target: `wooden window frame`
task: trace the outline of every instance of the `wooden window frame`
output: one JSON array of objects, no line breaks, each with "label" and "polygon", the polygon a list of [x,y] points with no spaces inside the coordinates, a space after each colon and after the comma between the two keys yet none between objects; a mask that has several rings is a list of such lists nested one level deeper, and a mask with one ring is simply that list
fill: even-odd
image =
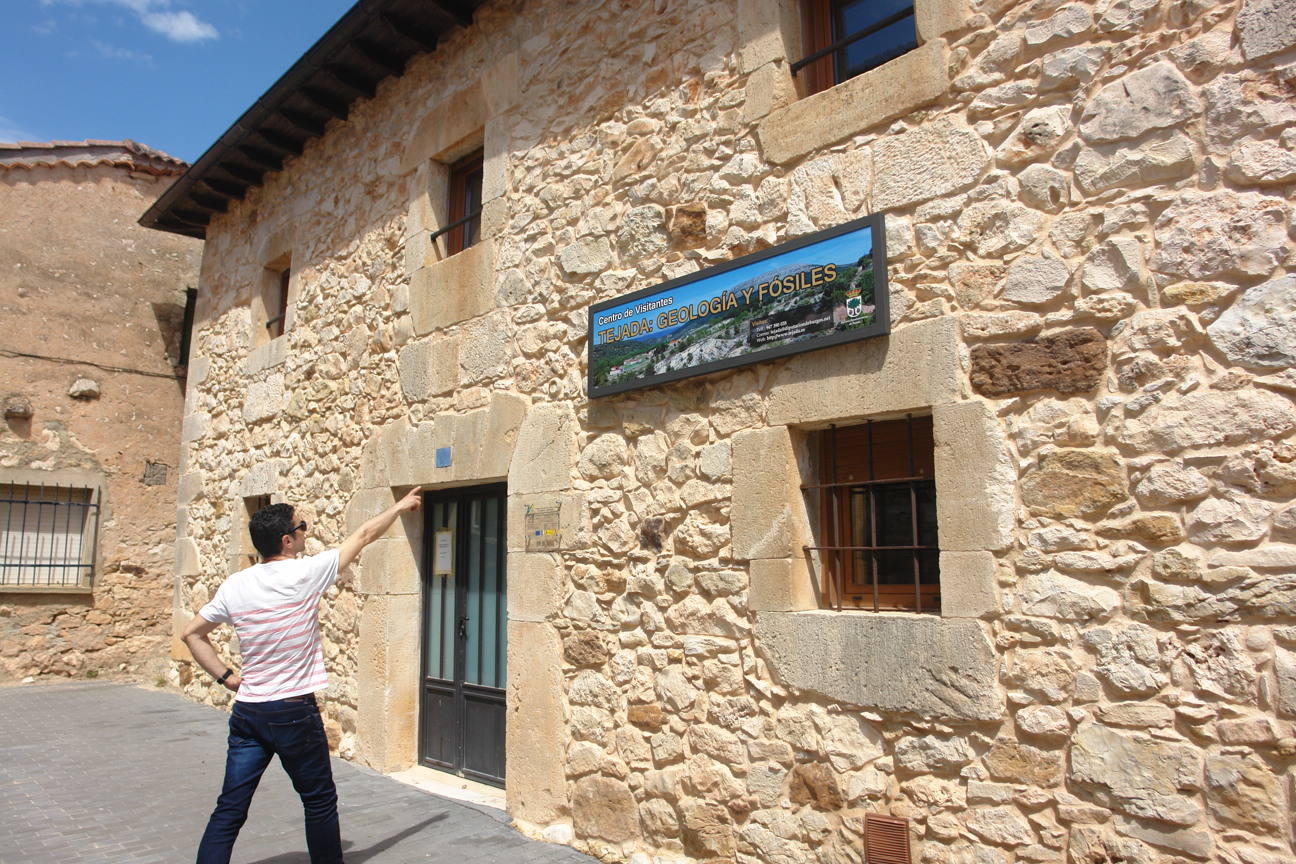
[{"label": "wooden window frame", "polygon": [[[816,505],[820,545],[805,548],[818,553],[822,566],[821,597],[828,608],[939,613],[940,603],[939,547],[934,520],[925,530],[918,517],[930,507],[930,517],[935,518],[934,431],[932,416],[909,415],[899,420],[871,420],[850,427],[834,427],[815,433],[816,482],[801,487]],[[909,544],[879,544],[878,507],[879,493],[908,492]],[[896,571],[887,571],[885,583],[879,558],[909,551],[912,581],[895,580]],[[903,438],[902,464],[897,465],[895,437]],[[922,534],[927,533],[934,542],[923,544]],[[864,495],[869,505],[860,508]]]},{"label": "wooden window frame", "polygon": [[[792,73],[802,79],[805,95],[817,93],[864,73],[875,66],[858,70],[850,75],[844,75],[839,66],[839,60],[845,47],[806,62],[812,56],[853,35],[839,33],[838,16],[840,5],[850,0],[802,0],[802,40],[805,53],[803,59],[792,64]],[[914,18],[916,28],[915,5],[921,0],[916,0],[909,5],[908,17]],[[914,44],[901,51],[897,56],[917,47],[917,35],[915,30]]]},{"label": "wooden window frame", "polygon": [[[453,226],[446,230],[447,255],[454,255],[476,244],[481,238],[482,185],[484,178],[484,151],[479,150],[460,159],[451,165],[448,170],[448,225]],[[474,185],[478,201],[474,202],[470,200]]]},{"label": "wooden window frame", "polygon": [[279,269],[271,268],[275,273],[275,300],[274,307],[276,314],[268,317],[265,323],[268,337],[272,340],[281,336],[286,332],[286,322],[291,275],[291,261]]}]

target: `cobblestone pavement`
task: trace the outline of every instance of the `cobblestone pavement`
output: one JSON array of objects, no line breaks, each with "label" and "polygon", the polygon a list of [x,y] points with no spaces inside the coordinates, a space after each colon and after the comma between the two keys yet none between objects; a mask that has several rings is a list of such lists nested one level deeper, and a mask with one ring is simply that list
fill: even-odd
[{"label": "cobblestone pavement", "polygon": [[[219,710],[189,702],[175,693],[101,682],[70,682],[0,687],[0,861],[4,864],[174,864],[191,861],[223,777],[227,716]],[[504,813],[436,796],[336,758],[333,763],[339,794],[343,842],[348,864],[406,864],[431,861],[473,864],[587,864],[594,860],[565,847],[530,840],[511,828]],[[243,864],[307,864],[300,802],[276,760],[265,774],[234,852],[234,861]]]}]

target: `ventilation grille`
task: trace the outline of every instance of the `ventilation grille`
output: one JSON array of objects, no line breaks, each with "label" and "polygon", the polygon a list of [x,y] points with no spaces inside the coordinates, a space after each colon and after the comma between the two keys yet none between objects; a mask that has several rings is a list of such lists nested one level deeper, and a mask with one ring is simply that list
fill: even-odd
[{"label": "ventilation grille", "polygon": [[910,833],[907,819],[877,814],[867,814],[865,818],[865,848],[867,864],[912,864],[910,846]]}]

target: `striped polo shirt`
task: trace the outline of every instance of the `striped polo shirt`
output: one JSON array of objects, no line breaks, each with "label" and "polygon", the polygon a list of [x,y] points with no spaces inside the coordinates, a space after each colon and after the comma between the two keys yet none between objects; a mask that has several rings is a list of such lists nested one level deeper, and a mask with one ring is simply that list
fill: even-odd
[{"label": "striped polo shirt", "polygon": [[209,622],[231,624],[236,631],[242,656],[241,683],[235,699],[246,702],[262,702],[311,693],[328,687],[321,642],[318,611],[323,592],[337,580],[339,557],[337,548],[313,556],[258,564],[229,576],[212,599],[198,613]]}]

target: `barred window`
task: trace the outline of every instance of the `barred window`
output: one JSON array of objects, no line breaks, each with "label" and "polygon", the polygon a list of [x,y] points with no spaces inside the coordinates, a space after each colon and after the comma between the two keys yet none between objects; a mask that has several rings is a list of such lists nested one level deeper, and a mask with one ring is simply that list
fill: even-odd
[{"label": "barred window", "polygon": [[273,277],[270,288],[270,295],[267,299],[266,310],[268,315],[265,325],[268,337],[273,339],[283,335],[285,331],[291,274],[291,264],[285,264]]},{"label": "barred window", "polygon": [[449,171],[449,217],[450,227],[447,233],[447,252],[451,255],[468,248],[480,240],[482,199],[484,172],[484,155],[482,151],[478,151],[451,165]]},{"label": "barred window", "polygon": [[0,588],[88,587],[92,584],[99,504],[94,489],[54,485],[0,484]]},{"label": "barred window", "polygon": [[878,66],[917,47],[917,37],[913,0],[805,0],[803,7],[803,40],[806,56],[792,65],[792,72],[803,77],[807,93],[819,92]]},{"label": "barred window", "polygon": [[822,565],[824,604],[830,607],[938,612],[940,599],[933,428],[931,416],[900,418],[814,432],[811,441],[815,455],[817,482],[804,486],[810,510],[815,516],[819,545],[807,548],[817,552]]}]

